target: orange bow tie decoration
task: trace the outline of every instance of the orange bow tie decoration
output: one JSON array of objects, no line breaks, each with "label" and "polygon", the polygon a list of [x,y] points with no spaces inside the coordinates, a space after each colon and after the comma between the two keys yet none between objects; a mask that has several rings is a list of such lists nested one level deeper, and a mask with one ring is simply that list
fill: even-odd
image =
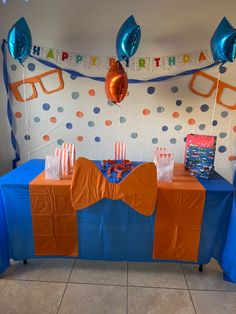
[{"label": "orange bow tie decoration", "polygon": [[[118,184],[110,183],[94,163],[86,158],[80,157],[76,162],[73,174],[71,188],[71,195],[72,205],[76,210],[83,209],[105,198],[116,200],[121,200],[141,214],[147,216],[149,216],[153,214],[155,207],[157,195],[157,181],[156,168],[154,162],[149,162],[139,165]],[[124,163],[122,167],[126,167]]]}]

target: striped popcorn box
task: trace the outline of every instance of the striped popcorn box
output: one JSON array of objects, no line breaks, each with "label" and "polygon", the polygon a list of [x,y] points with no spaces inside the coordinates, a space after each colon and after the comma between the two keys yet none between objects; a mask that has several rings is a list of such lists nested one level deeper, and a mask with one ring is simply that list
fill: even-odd
[{"label": "striped popcorn box", "polygon": [[70,168],[71,169],[73,169],[76,159],[75,146],[74,144],[68,143],[63,143],[62,148],[63,149],[68,149],[69,151]]},{"label": "striped popcorn box", "polygon": [[117,160],[126,160],[126,147],[125,143],[117,141],[115,142],[114,143],[114,159]]},{"label": "striped popcorn box", "polygon": [[62,149],[56,148],[55,152],[55,156],[59,156],[61,160],[61,168],[62,176],[67,176],[70,172],[70,167],[69,154],[69,150],[65,149]]}]

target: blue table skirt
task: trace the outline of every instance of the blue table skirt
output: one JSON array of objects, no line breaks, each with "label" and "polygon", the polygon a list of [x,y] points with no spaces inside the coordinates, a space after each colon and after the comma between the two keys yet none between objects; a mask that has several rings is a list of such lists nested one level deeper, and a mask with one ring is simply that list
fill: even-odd
[{"label": "blue table skirt", "polygon": [[[123,202],[104,199],[83,210],[77,212],[78,232],[79,259],[142,261],[153,261],[152,253],[155,213],[151,216],[147,217],[139,214]],[[0,179],[0,183],[3,201],[0,211],[0,225],[1,239],[6,239],[0,243],[0,272],[8,267],[10,258],[21,260],[35,257],[34,252],[33,234],[29,193],[29,184],[44,168],[44,160],[31,160]],[[200,179],[201,184],[206,188],[206,198],[201,232],[198,264],[208,263],[212,257],[217,259],[225,273],[227,279],[236,282],[236,206],[234,187],[216,173],[212,180]]]}]

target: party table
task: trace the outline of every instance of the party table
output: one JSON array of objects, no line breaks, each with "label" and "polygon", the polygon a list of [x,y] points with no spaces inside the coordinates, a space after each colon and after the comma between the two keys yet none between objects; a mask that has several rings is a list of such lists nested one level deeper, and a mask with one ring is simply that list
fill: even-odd
[{"label": "party table", "polygon": [[[176,165],[173,184],[154,185],[154,190],[148,185],[148,181],[153,183],[153,176],[148,176],[145,182],[145,172],[152,169],[152,163],[139,167],[140,163],[135,164],[140,172],[128,185],[129,174],[119,185],[123,183],[122,196],[114,197],[105,193],[96,197],[100,192],[93,188],[94,202],[89,203],[86,195],[84,204],[81,200],[82,194],[73,195],[73,189],[79,184],[81,179],[84,186],[88,188],[94,185],[93,180],[99,182],[97,186],[107,184],[103,179],[96,179],[99,175],[100,162],[93,163],[97,170],[90,174],[89,181],[86,181],[86,171],[78,176],[71,186],[71,176],[59,183],[46,181],[42,173],[44,169],[44,160],[31,160],[0,178],[0,273],[8,267],[10,258],[17,260],[23,260],[40,256],[77,256],[82,259],[141,261],[163,261],[192,262],[200,264],[207,264],[212,257],[218,260],[225,274],[226,279],[236,282],[236,212],[235,187],[215,172],[212,179],[198,179],[199,188],[193,190],[200,191],[198,195],[204,194],[203,211],[195,220],[200,221],[199,237],[193,236],[198,244],[196,259],[182,258],[180,254],[170,258],[169,251],[165,249],[165,242],[158,240],[158,234],[163,227],[167,226],[172,228],[173,220],[180,221],[179,226],[173,225],[175,229],[182,225],[180,215],[175,215],[174,207],[170,208],[165,206],[165,192],[170,193],[178,191],[180,201],[175,200],[179,214],[183,198],[187,195],[177,182],[183,173],[183,165]],[[142,187],[137,195],[137,199],[133,197],[133,190],[129,190],[129,186],[135,187],[139,182]],[[110,183],[109,189],[118,195],[116,183]],[[184,228],[185,232],[192,233],[191,229],[196,231],[195,225],[189,220],[192,228]],[[60,197],[64,192],[67,201],[63,203]],[[72,188],[72,202],[68,197]],[[188,222],[185,218],[185,225],[188,227]],[[191,194],[191,183],[188,188]],[[46,202],[48,209],[44,210]],[[160,220],[161,214],[165,218]],[[180,247],[175,246],[178,252]],[[145,201],[147,206],[143,208]],[[51,237],[52,233],[57,236]],[[156,189],[158,193],[152,192]],[[148,189],[151,194],[147,194]]]}]

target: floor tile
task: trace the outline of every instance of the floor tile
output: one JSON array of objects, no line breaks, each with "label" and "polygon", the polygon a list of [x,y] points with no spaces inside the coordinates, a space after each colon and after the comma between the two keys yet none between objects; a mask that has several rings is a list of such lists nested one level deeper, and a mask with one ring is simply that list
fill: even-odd
[{"label": "floor tile", "polygon": [[0,279],[2,278],[7,279],[11,278],[11,277],[15,271],[17,266],[17,265],[22,263],[22,261],[15,261],[11,260],[10,262],[10,266],[4,271],[5,272],[0,274]]},{"label": "floor tile", "polygon": [[143,313],[158,314],[195,314],[194,310],[188,290],[165,289],[155,288],[133,287],[128,287],[128,314],[145,314]]},{"label": "floor tile", "polygon": [[11,278],[14,279],[44,281],[67,282],[75,259],[65,258],[56,258],[52,259],[42,258],[36,259],[28,260],[28,262],[25,266],[21,263],[17,266]]},{"label": "floor tile", "polygon": [[125,314],[127,305],[127,287],[102,285],[80,284],[68,284],[62,303],[60,307],[59,314],[76,314],[80,313],[93,314]]},{"label": "floor tile", "polygon": [[2,289],[3,290],[6,286],[8,282],[8,280],[2,279],[0,279],[0,293]]},{"label": "floor tile", "polygon": [[195,291],[190,291],[197,314],[235,314],[236,312],[236,292],[232,292],[212,291],[201,291],[193,290]]},{"label": "floor tile", "polygon": [[65,289],[66,284],[62,283],[35,282],[25,281],[9,280],[6,287],[1,291],[0,296],[0,301],[1,313],[8,314],[20,314],[18,313],[27,314],[49,314],[56,313]]},{"label": "floor tile", "polygon": [[70,282],[100,284],[123,285],[127,285],[127,262],[117,262],[97,261],[77,260],[74,267],[70,278]]},{"label": "floor tile", "polygon": [[174,288],[187,289],[187,288],[181,265],[177,263],[128,263],[128,285],[136,286],[157,287],[170,288]]},{"label": "floor tile", "polygon": [[236,291],[236,284],[231,283],[223,280],[223,273],[218,264],[217,261],[216,261],[212,259],[210,263],[204,266],[203,272],[200,273],[198,270],[198,265],[186,265],[188,264],[183,265],[183,267],[186,278],[189,288],[189,289],[210,290],[227,290]]}]

